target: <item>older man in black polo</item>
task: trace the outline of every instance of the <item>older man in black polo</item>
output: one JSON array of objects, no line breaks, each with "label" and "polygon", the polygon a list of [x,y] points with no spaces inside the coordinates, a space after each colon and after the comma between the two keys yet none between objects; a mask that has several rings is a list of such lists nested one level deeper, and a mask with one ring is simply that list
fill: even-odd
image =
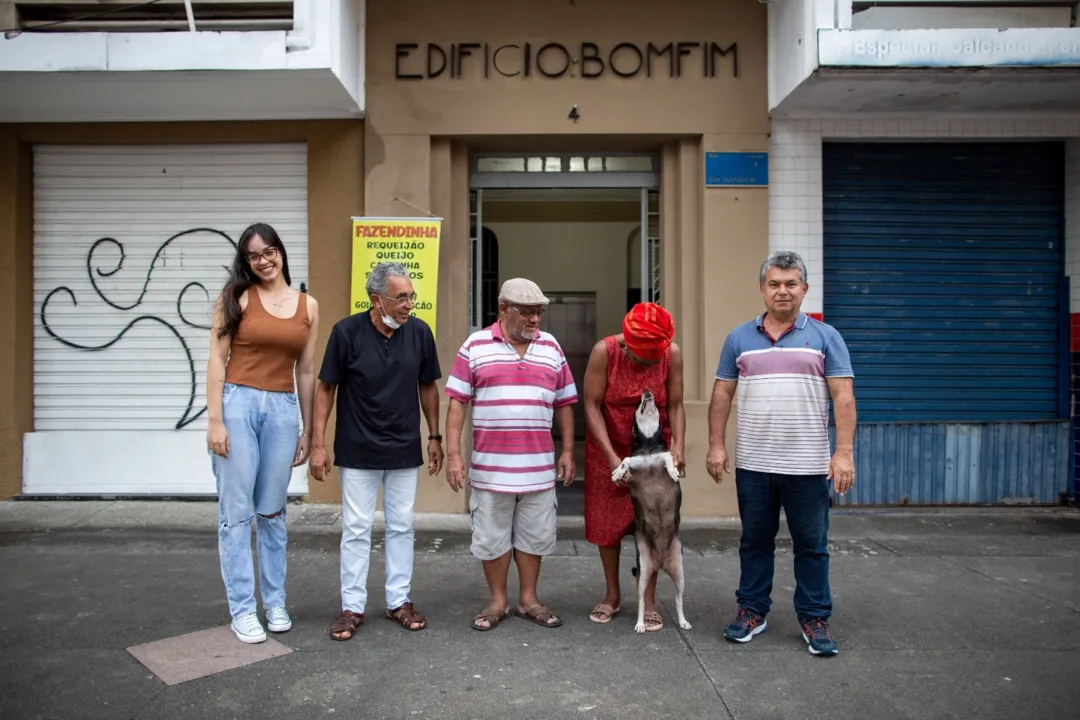
[{"label": "older man in black polo", "polygon": [[340,547],[341,614],[330,630],[334,640],[349,640],[363,622],[367,598],[366,586],[370,555],[370,540],[378,490],[382,486],[386,531],[386,615],[410,631],[424,630],[427,620],[416,612],[410,597],[414,547],[413,513],[419,470],[423,463],[419,415],[422,406],[428,430],[428,475],[440,473],[444,457],[439,426],[437,381],[441,376],[432,330],[423,320],[409,316],[416,298],[407,268],[398,263],[381,263],[373,269],[365,285],[372,304],[371,312],[353,315],[336,323],[329,338],[316,392],[310,465],[313,476],[320,481],[331,471],[332,463],[325,446],[325,429],[336,395],[338,402],[334,448],[342,489],[342,537]]}]

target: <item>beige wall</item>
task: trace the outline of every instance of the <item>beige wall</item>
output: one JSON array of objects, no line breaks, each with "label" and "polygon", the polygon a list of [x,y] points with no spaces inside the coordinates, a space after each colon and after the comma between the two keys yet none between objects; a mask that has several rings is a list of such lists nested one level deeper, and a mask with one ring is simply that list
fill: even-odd
[{"label": "beige wall", "polygon": [[21,490],[22,466],[22,435],[33,428],[33,314],[32,273],[33,263],[31,214],[32,210],[32,169],[29,148],[19,141],[18,126],[0,124],[0,308],[4,308],[0,315],[0,498],[10,498]]},{"label": "beige wall", "polygon": [[15,3],[4,0],[0,2],[0,28],[6,29],[11,28],[15,28],[18,24],[19,15]]},{"label": "beige wall", "polygon": [[[463,136],[576,134],[695,135],[706,133],[766,133],[766,7],[757,0],[702,2],[698,0],[592,0],[508,3],[503,0],[368,0],[366,78],[368,132],[383,137],[429,135]],[[716,59],[715,77],[704,77],[701,48],[690,50],[682,60],[681,77],[670,78],[668,59],[654,60],[652,77],[620,78],[609,70],[598,78],[581,77],[582,64],[573,64],[566,75],[556,78],[543,77],[535,68],[535,55],[547,42],[561,43],[577,57],[581,42],[594,42],[605,55],[621,42],[631,42],[643,49],[682,41],[710,42],[724,48],[737,44],[735,53]],[[483,48],[475,49],[461,61],[461,76],[450,78],[448,70],[435,79],[398,79],[397,74],[425,73],[427,43],[435,43],[448,52],[452,43],[487,43],[490,57],[500,45],[530,43],[534,61],[532,76],[504,77],[490,65],[484,78]],[[508,73],[521,69],[521,50],[510,48],[501,53],[500,66]],[[544,52],[545,68],[557,71],[563,63],[558,49]],[[635,64],[629,50],[616,56],[616,65],[624,70]],[[397,45],[411,43],[420,45],[407,53],[398,66]],[[576,123],[567,116],[573,104],[578,106],[580,117]],[[401,148],[387,141],[387,154]],[[737,53],[738,77],[733,76]]]},{"label": "beige wall", "polygon": [[[369,0],[367,6],[366,207],[409,216],[417,212],[392,200],[399,198],[446,218],[441,257],[437,344],[445,374],[468,329],[468,157],[484,150],[529,151],[649,150],[662,153],[662,300],[676,317],[678,341],[686,358],[688,478],[684,481],[686,515],[736,513],[732,480],[717,489],[703,469],[707,445],[707,404],[720,345],[729,330],[759,309],[754,273],[768,247],[768,190],[704,189],[704,152],[716,150],[768,150],[766,99],[766,6],[756,0],[697,1],[607,0],[549,3],[507,3],[497,0]],[[669,77],[666,57],[655,60],[653,76],[618,77],[608,68],[599,78],[582,77],[581,49],[584,42],[595,43],[605,56],[619,43],[659,47],[690,40],[737,50],[716,60],[716,73],[706,73],[700,47],[687,50],[679,77]],[[444,481],[423,479],[416,506],[418,511],[465,512],[466,494],[448,492]],[[426,73],[428,42],[455,54],[459,43],[479,43],[468,56],[436,78],[400,77]],[[548,78],[536,72],[535,55],[548,42],[569,48],[573,61],[563,77]],[[491,62],[497,47],[531,44],[532,75],[507,77],[522,66],[521,50],[510,48],[500,53],[499,69]],[[544,52],[544,67],[551,72],[563,64],[556,46]],[[616,259],[620,284],[625,283],[625,247]],[[633,57],[624,50],[615,61],[625,71]],[[579,116],[576,122],[567,115],[576,104]]]},{"label": "beige wall", "polygon": [[548,293],[596,292],[597,301],[597,340],[607,335],[619,332],[626,307],[626,281],[627,241],[630,233],[638,227],[639,223],[485,223],[497,236],[499,243],[499,282],[514,277],[529,277]]}]

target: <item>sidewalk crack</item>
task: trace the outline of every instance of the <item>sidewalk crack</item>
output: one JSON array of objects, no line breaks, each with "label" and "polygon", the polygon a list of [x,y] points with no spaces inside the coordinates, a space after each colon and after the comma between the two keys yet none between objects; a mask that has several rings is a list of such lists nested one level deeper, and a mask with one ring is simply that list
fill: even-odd
[{"label": "sidewalk crack", "polygon": [[1029,588],[989,574],[975,568],[970,567],[957,560],[953,560],[947,557],[939,556],[941,559],[950,564],[961,568],[994,582],[1006,585],[1006,586],[1075,613],[1080,615],[1080,609],[1065,604],[1058,600],[1050,598],[1033,591]]},{"label": "sidewalk crack", "polygon": [[865,538],[865,542],[866,541],[873,544],[879,547],[883,550],[892,555],[898,557],[905,557],[898,552],[899,551],[894,550],[886,545],[881,541],[876,539],[870,538]]},{"label": "sidewalk crack", "polygon": [[[724,710],[730,720],[735,720],[735,716],[723,697],[719,689],[715,680],[704,664],[694,648],[690,643],[686,635],[686,631],[679,627],[677,623],[672,623],[673,627],[688,650],[698,664],[701,670],[709,682]],[[666,600],[657,598],[658,603],[663,606],[669,618],[674,618],[675,616],[672,608]]]},{"label": "sidewalk crack", "polygon": [[106,504],[94,513],[81,519],[74,520],[69,524],[62,527],[67,528],[76,528],[83,527],[83,524],[88,522],[102,514],[115,505],[116,500]]}]

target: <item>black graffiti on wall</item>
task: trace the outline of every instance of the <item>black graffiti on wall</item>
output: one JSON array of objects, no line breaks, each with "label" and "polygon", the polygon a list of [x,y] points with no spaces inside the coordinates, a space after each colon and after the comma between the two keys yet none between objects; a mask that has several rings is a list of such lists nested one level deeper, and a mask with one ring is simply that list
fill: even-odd
[{"label": "black graffiti on wall", "polygon": [[[126,305],[112,301],[98,285],[98,279],[111,277],[121,270],[126,256],[123,244],[110,237],[100,238],[92,246],[86,256],[86,269],[91,284],[98,297],[110,307],[126,313],[137,309],[145,300],[154,270],[158,265],[159,259],[171,243],[180,238],[197,233],[209,233],[219,236],[230,244],[231,251],[235,253],[236,243],[226,233],[212,228],[194,228],[179,232],[168,239],[159,246],[149,267],[139,297],[132,303]],[[175,325],[165,318],[150,314],[137,315],[114,338],[100,345],[82,344],[63,338],[50,327],[46,315],[49,304],[55,295],[66,294],[75,307],[79,304],[74,292],[68,287],[62,285],[49,292],[42,302],[40,313],[40,320],[45,331],[58,342],[73,349],[94,352],[106,350],[121,340],[132,328],[141,323],[156,323],[166,328],[177,338],[186,357],[190,379],[190,393],[185,411],[175,425],[176,430],[182,429],[196,420],[206,412],[205,405],[195,413],[195,400],[197,379],[194,361],[190,347]],[[194,280],[185,284],[176,297],[177,316],[185,326],[210,332],[211,325],[192,322],[183,313],[183,299],[190,290],[199,289],[210,299],[210,294],[201,280]],[[112,269],[93,268],[94,254],[102,246],[112,246],[119,250],[119,259]]]}]

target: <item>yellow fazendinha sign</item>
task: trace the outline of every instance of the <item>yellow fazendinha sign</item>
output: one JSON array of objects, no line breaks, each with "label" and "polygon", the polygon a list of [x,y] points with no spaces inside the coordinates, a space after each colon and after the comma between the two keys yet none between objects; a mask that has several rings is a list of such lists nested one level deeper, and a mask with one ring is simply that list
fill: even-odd
[{"label": "yellow fazendinha sign", "polygon": [[366,282],[373,268],[381,262],[394,262],[402,264],[408,269],[416,297],[411,315],[419,318],[428,324],[434,334],[436,330],[436,305],[438,286],[438,265],[442,218],[398,218],[354,217],[352,223],[351,315],[371,309],[371,301],[366,291]]}]

